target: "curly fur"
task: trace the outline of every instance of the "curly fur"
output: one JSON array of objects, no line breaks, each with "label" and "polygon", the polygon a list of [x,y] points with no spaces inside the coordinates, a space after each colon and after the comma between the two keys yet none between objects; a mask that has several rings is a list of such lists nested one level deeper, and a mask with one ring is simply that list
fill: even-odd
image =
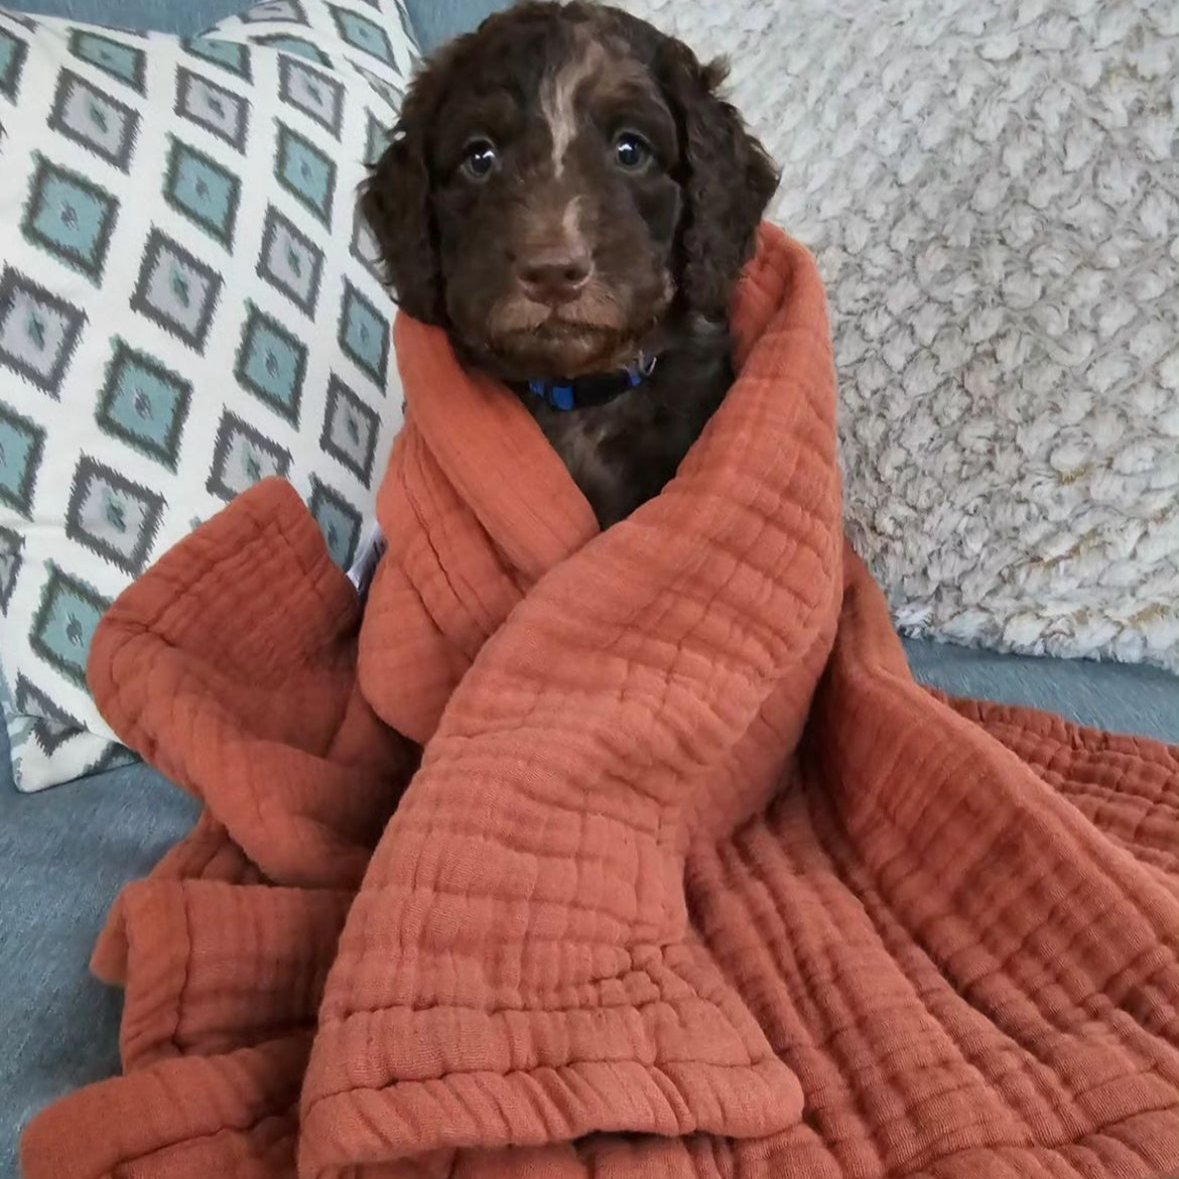
[{"label": "curly fur", "polygon": [[[752,251],[757,226],[777,183],[777,171],[734,107],[717,95],[726,67],[701,63],[688,47],[619,9],[584,3],[531,2],[491,17],[476,31],[442,48],[412,85],[389,144],[361,192],[361,206],[381,249],[387,280],[404,312],[447,329],[460,357],[509,381],[609,370],[648,350],[661,356],[655,378],[641,389],[598,408],[559,415],[528,399],[527,403],[605,525],[621,518],[664,486],[731,382],[726,312],[736,279]],[[519,326],[548,320],[550,310],[521,300],[512,269],[531,252],[567,245],[572,234],[593,259],[593,282],[573,308],[586,323],[567,330],[520,330]],[[656,162],[642,174],[620,177],[601,129],[642,125]],[[462,173],[461,152],[473,135],[499,145],[493,181],[478,186]],[[574,126],[553,126],[553,108],[560,104],[573,112]]]}]

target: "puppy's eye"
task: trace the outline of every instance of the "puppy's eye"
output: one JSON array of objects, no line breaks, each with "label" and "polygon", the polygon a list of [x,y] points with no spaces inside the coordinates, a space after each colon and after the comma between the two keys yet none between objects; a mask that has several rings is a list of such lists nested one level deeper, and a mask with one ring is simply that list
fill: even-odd
[{"label": "puppy's eye", "polygon": [[495,168],[497,161],[497,154],[494,145],[488,140],[476,140],[467,145],[461,168],[465,175],[472,180],[480,181],[486,179]]},{"label": "puppy's eye", "polygon": [[652,151],[649,145],[637,134],[630,132],[623,132],[614,137],[614,154],[616,163],[622,170],[633,172],[638,171],[645,167],[652,157]]}]

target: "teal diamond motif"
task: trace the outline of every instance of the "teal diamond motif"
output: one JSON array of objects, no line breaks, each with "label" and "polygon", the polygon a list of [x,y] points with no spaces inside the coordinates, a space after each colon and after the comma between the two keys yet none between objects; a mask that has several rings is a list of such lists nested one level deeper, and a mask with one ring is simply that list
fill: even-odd
[{"label": "teal diamond motif", "polygon": [[81,688],[86,689],[86,664],[90,645],[99,621],[111,604],[87,584],[65,573],[53,563],[48,562],[49,575],[30,634],[30,644],[35,653]]},{"label": "teal diamond motif", "polygon": [[332,63],[329,57],[311,42],[296,36],[281,34],[256,37],[257,43],[279,52],[297,56],[320,65],[330,67]]},{"label": "teal diamond motif", "polygon": [[76,28],[71,31],[69,42],[70,52],[75,56],[122,82],[141,95],[145,93],[146,56],[143,50],[88,30]]},{"label": "teal diamond motif", "polygon": [[343,351],[376,383],[383,393],[387,377],[390,337],[390,324],[369,301],[350,281],[346,280],[339,327],[338,341]]},{"label": "teal diamond motif", "polygon": [[327,156],[307,140],[280,122],[278,130],[275,174],[279,184],[326,226],[330,227],[336,177],[336,166]]},{"label": "teal diamond motif", "polygon": [[339,35],[347,43],[355,48],[367,53],[389,66],[396,69],[397,63],[388,36],[380,25],[356,12],[331,5],[330,10]]},{"label": "teal diamond motif", "polygon": [[83,177],[52,163],[39,155],[21,227],[26,238],[50,252],[97,284],[101,276],[118,211],[118,203],[115,198]]},{"label": "teal diamond motif", "polygon": [[0,501],[10,506],[28,519],[31,515],[31,507],[43,453],[46,433],[44,429],[0,402]]},{"label": "teal diamond motif", "polygon": [[295,335],[285,329],[278,321],[247,301],[247,317],[236,360],[235,375],[241,384],[293,425],[298,426],[308,349]]},{"label": "teal diamond motif", "polygon": [[333,561],[342,568],[347,568],[351,565],[359,539],[362,523],[361,513],[343,497],[313,476],[309,510],[318,523]]},{"label": "teal diamond motif", "polygon": [[240,196],[240,179],[211,158],[172,136],[163,190],[165,198],[172,206],[192,220],[227,248],[232,246],[234,229]]},{"label": "teal diamond motif", "polygon": [[96,417],[100,428],[175,472],[182,434],[193,392],[191,384],[147,354],[133,349],[116,336],[112,358],[107,366],[106,379],[100,394]]},{"label": "teal diamond motif", "polygon": [[0,92],[15,101],[19,87],[23,67],[28,51],[27,44],[7,31],[0,28]]},{"label": "teal diamond motif", "polygon": [[247,81],[252,80],[249,52],[245,45],[206,37],[194,37],[183,40],[182,44],[187,52],[205,61],[218,66]]}]

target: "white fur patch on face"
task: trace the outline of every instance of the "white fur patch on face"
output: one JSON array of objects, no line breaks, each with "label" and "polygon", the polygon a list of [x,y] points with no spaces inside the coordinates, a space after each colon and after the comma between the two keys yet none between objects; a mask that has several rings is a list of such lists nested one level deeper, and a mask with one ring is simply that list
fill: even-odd
[{"label": "white fur patch on face", "polygon": [[562,218],[562,229],[565,243],[571,248],[582,251],[585,247],[585,240],[582,232],[581,221],[581,204],[583,197],[579,195],[573,197],[565,207]]},{"label": "white fur patch on face", "polygon": [[605,62],[601,44],[579,37],[572,54],[555,72],[545,78],[540,91],[540,107],[550,131],[552,142],[552,160],[554,176],[559,178],[563,170],[565,157],[576,134],[575,98],[579,87],[599,71]]}]

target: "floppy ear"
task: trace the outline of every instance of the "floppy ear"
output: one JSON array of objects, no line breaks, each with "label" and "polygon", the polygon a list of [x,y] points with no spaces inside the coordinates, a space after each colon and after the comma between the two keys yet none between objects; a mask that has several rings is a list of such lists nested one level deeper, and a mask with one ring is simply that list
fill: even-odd
[{"label": "floppy ear", "polygon": [[379,246],[384,274],[401,308],[410,316],[430,324],[441,324],[445,318],[442,286],[431,203],[431,188],[426,152],[427,129],[432,113],[429,94],[432,89],[427,74],[414,83],[407,95],[401,117],[391,133],[387,147],[360,188],[358,204]]},{"label": "floppy ear", "polygon": [[664,69],[665,87],[681,125],[687,174],[683,182],[687,199],[682,239],[683,266],[680,285],[689,307],[711,318],[723,318],[739,273],[754,251],[757,227],[778,184],[779,172],[759,141],[749,133],[739,112],[716,93],[727,74],[727,65],[722,59],[703,66],[684,44],[670,40],[666,47]]}]

